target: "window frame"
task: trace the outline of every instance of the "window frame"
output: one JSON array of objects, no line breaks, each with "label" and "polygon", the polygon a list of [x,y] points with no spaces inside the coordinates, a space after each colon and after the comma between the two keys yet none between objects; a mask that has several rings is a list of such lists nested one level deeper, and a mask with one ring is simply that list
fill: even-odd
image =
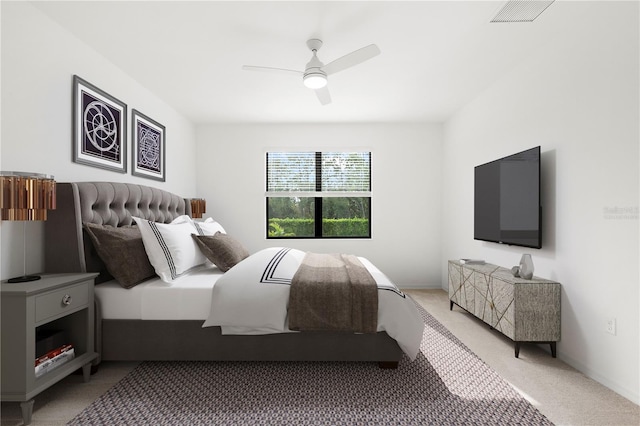
[{"label": "window frame", "polygon": [[[323,151],[311,150],[267,150],[265,154],[265,209],[266,223],[265,235],[267,239],[277,240],[290,239],[372,239],[372,220],[371,216],[372,212],[372,153],[371,149],[349,150],[342,150],[328,149]],[[311,192],[301,191],[268,191],[269,179],[269,153],[281,153],[285,152],[298,152],[302,153],[311,152],[315,152],[315,191]],[[322,191],[322,154],[327,152],[358,153],[368,153],[368,173],[369,191],[355,191]],[[287,198],[295,197],[304,198],[314,198],[314,236],[280,236],[278,237],[269,235],[269,199],[278,197]],[[328,197],[343,198],[369,198],[367,235],[355,236],[323,236],[323,198],[330,198]]]}]

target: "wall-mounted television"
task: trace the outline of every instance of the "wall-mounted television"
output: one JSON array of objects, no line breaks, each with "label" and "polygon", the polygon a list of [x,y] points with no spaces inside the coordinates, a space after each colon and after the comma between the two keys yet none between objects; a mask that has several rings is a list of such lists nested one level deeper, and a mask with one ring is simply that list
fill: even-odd
[{"label": "wall-mounted television", "polygon": [[535,248],[541,248],[542,244],[540,177],[540,146],[489,162],[475,167],[474,190],[474,239],[511,245]]}]

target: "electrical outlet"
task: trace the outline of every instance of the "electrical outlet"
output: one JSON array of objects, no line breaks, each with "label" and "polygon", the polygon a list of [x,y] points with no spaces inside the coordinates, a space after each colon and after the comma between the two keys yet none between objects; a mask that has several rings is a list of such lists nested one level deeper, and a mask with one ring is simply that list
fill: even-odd
[{"label": "electrical outlet", "polygon": [[613,335],[616,335],[616,319],[614,318],[608,318],[606,321],[606,332]]}]

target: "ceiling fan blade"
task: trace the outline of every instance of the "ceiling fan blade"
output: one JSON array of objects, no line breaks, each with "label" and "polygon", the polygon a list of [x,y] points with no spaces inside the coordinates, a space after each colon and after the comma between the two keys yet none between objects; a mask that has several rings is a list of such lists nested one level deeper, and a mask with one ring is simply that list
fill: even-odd
[{"label": "ceiling fan blade", "polygon": [[318,99],[322,105],[326,105],[330,103],[331,103],[331,97],[328,88],[328,86],[324,86],[323,88],[317,89],[315,91],[316,94]]},{"label": "ceiling fan blade", "polygon": [[375,44],[371,44],[341,57],[329,63],[321,68],[327,75],[333,74],[361,63],[378,55],[381,53],[380,49]]},{"label": "ceiling fan blade", "polygon": [[256,71],[268,72],[285,73],[293,74],[297,76],[302,76],[304,73],[301,71],[292,70],[279,68],[268,67],[258,66],[243,65],[242,68],[243,70]]}]

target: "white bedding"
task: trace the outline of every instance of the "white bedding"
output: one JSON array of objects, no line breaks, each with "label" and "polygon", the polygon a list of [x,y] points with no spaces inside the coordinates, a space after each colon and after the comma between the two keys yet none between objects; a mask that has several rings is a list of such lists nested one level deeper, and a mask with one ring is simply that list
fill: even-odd
[{"label": "white bedding", "polygon": [[[277,247],[264,249],[252,255],[235,266],[218,279],[210,297],[210,313],[202,327],[221,326],[223,334],[262,334],[290,332],[287,325],[287,311],[290,282],[305,254],[300,250]],[[403,351],[413,360],[417,355],[422,337],[424,324],[413,302],[409,299],[377,268],[365,258],[359,258],[377,282],[378,286],[378,331],[386,331],[388,335],[396,340]]]},{"label": "white bedding", "polygon": [[163,281],[158,277],[144,282],[130,289],[124,289],[116,281],[112,281],[100,284],[95,287],[95,294],[103,319],[169,320],[204,320],[209,316],[211,299],[211,292],[217,279],[224,274],[214,266],[202,266],[192,270],[173,283],[169,284]]}]

